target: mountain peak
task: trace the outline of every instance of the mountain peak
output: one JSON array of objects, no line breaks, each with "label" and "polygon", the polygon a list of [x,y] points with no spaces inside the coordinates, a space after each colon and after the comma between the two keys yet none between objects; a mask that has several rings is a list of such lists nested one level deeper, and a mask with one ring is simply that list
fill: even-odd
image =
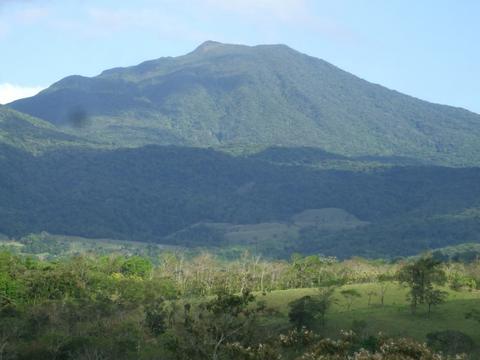
[{"label": "mountain peak", "polygon": [[202,53],[208,52],[225,46],[227,45],[216,41],[208,40],[207,40],[197,47],[194,51],[194,53],[200,52],[201,53]]},{"label": "mountain peak", "polygon": [[246,49],[269,48],[273,48],[287,50],[292,51],[296,51],[284,44],[269,44],[252,46],[236,44],[226,43],[222,43],[217,41],[207,40],[198,46],[192,53],[206,53],[221,49]]}]

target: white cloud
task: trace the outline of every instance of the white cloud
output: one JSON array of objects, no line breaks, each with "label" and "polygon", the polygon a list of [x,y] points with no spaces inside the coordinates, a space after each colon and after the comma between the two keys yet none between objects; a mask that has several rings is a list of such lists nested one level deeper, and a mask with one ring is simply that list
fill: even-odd
[{"label": "white cloud", "polygon": [[0,104],[6,104],[15,100],[35,95],[46,87],[39,86],[23,86],[15,85],[8,83],[0,84]]}]

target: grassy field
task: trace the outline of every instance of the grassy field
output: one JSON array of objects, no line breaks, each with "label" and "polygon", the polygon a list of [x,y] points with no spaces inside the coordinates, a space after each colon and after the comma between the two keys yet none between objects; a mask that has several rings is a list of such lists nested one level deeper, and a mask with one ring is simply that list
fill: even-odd
[{"label": "grassy field", "polygon": [[[368,293],[372,291],[379,293],[379,284],[365,284],[347,285],[336,290],[335,295],[337,302],[327,313],[327,323],[323,329],[319,326],[316,330],[325,335],[334,337],[341,329],[351,329],[353,321],[365,321],[367,325],[365,331],[370,334],[381,332],[387,335],[412,337],[424,342],[427,334],[434,331],[439,331],[448,329],[461,331],[472,337],[476,344],[480,347],[480,323],[465,319],[465,313],[474,308],[480,309],[480,291],[468,292],[456,292],[449,289],[444,289],[449,293],[447,302],[434,308],[428,317],[426,306],[421,306],[416,315],[412,315],[406,299],[407,289],[394,283],[390,283],[385,295],[384,307],[380,305],[379,296],[372,296],[370,305],[368,305]],[[314,295],[317,290],[313,289],[290,289],[292,290],[274,291],[264,296],[258,293],[257,298],[266,301],[268,306],[278,311],[278,314],[271,317],[267,320],[268,325],[278,328],[288,328],[288,303],[305,295]],[[347,303],[339,291],[349,288],[355,289],[363,296],[354,301],[350,310],[347,310]]]}]

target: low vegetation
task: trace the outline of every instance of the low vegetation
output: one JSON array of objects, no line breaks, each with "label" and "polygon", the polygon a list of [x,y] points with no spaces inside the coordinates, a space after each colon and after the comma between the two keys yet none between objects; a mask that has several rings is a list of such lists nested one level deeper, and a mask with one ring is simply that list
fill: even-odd
[{"label": "low vegetation", "polygon": [[[271,261],[245,253],[240,259],[228,261],[207,253],[192,255],[164,250],[151,259],[133,255],[128,256],[110,255],[98,256],[86,254],[46,260],[0,252],[0,355],[2,359],[274,359],[428,359],[467,358],[479,353],[480,272],[480,263],[440,262],[427,255],[414,259],[395,262],[373,261],[357,258],[341,261],[328,257],[293,255],[290,261]],[[442,292],[441,301],[431,302],[431,293]]]}]

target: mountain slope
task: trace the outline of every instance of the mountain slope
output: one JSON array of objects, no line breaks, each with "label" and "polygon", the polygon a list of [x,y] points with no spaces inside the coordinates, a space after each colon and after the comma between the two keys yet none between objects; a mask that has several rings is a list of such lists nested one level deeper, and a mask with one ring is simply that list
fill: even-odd
[{"label": "mountain slope", "polygon": [[147,144],[168,144],[198,146],[224,146],[241,144],[319,147],[329,152],[352,156],[400,156],[443,164],[460,166],[480,164],[480,116],[462,109],[428,103],[365,81],[326,62],[300,53],[282,45],[245,46],[206,42],[189,54],[173,58],[162,58],[131,67],[111,69],[93,78],[74,76],[63,79],[34,97],[20,100],[9,105],[13,108],[38,117],[63,127],[71,133],[118,146],[139,146]]},{"label": "mountain slope", "polygon": [[85,140],[75,136],[61,131],[50,123],[10,109],[4,106],[0,106],[0,144],[10,145],[16,148],[28,151],[33,153],[59,147],[84,146],[91,144]]}]

